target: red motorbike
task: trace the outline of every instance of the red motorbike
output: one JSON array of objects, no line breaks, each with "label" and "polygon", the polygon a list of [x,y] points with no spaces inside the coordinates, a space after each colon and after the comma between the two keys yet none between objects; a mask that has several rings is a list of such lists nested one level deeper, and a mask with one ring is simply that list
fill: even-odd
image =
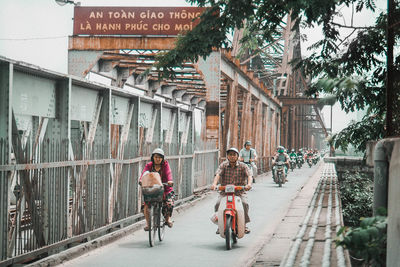
[{"label": "red motorbike", "polygon": [[226,249],[230,250],[235,242],[236,244],[238,238],[242,238],[245,234],[245,221],[243,205],[240,196],[236,196],[235,193],[236,191],[245,190],[244,186],[227,185],[225,186],[219,186],[217,189],[226,193],[225,200],[224,202],[222,198],[217,214],[218,220],[218,225],[220,236],[226,240]]}]

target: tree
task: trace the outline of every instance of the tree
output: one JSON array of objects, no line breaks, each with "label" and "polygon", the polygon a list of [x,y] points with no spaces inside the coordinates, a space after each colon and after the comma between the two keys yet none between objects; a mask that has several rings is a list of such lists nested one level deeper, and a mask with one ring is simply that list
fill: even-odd
[{"label": "tree", "polygon": [[[367,114],[361,122],[353,123],[338,135],[334,136],[335,146],[346,150],[348,144],[354,144],[358,150],[364,150],[366,140],[375,140],[384,137],[386,108],[385,89],[386,66],[384,58],[386,53],[387,45],[385,34],[387,27],[387,14],[383,12],[372,27],[354,27],[352,19],[350,25],[338,23],[335,19],[340,13],[340,7],[345,6],[352,7],[355,13],[367,9],[375,12],[375,0],[289,0],[285,1],[267,0],[188,0],[193,4],[210,7],[202,14],[200,23],[190,32],[178,39],[176,48],[158,58],[157,66],[164,77],[170,77],[174,75],[173,71],[174,67],[181,66],[182,62],[195,61],[199,57],[205,57],[210,54],[213,48],[228,47],[229,43],[226,37],[227,33],[231,32],[236,28],[242,28],[246,20],[250,37],[255,34],[261,38],[260,44],[274,42],[276,35],[280,33],[284,19],[289,15],[298,20],[295,26],[306,25],[310,27],[321,25],[324,37],[310,48],[320,51],[305,59],[291,63],[308,75],[319,80],[309,91],[310,95],[321,91],[333,94],[346,112],[367,108]],[[398,40],[400,27],[394,27],[400,23],[399,2],[391,0],[395,4],[391,19],[396,43]],[[400,134],[400,104],[393,109],[397,111],[392,121],[396,134]],[[399,87],[400,82],[398,78],[394,82],[396,90],[393,95],[395,99],[400,99]],[[394,63],[394,77],[399,77],[399,56]],[[352,29],[351,34],[343,37],[339,34],[341,28]],[[243,42],[249,41],[249,38],[244,38]],[[328,82],[330,87],[325,86]]]}]

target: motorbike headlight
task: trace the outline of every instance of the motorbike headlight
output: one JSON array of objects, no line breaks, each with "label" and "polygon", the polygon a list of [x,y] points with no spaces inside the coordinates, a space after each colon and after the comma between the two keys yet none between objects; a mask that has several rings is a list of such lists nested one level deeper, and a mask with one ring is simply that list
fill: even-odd
[{"label": "motorbike headlight", "polygon": [[225,190],[226,193],[234,193],[235,191],[235,186],[233,185],[226,185]]}]

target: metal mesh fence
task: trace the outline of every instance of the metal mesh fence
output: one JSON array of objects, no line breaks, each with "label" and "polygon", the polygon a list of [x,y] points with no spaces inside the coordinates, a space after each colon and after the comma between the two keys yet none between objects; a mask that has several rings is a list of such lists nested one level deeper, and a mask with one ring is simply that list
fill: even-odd
[{"label": "metal mesh fence", "polygon": [[[218,150],[214,149],[195,151],[195,146],[191,144],[186,145],[159,143],[161,144],[128,142],[120,148],[115,159],[111,157],[109,143],[95,143],[75,142],[70,144],[67,140],[53,140],[45,139],[37,145],[28,140],[22,149],[24,161],[17,164],[6,164],[7,148],[5,140],[0,140],[0,243],[1,260],[5,260],[33,252],[39,248],[48,247],[49,251],[57,248],[57,242],[71,240],[76,236],[95,231],[100,228],[136,215],[140,212],[140,194],[138,188],[138,179],[146,163],[150,161],[151,152],[159,146],[164,150],[172,171],[174,182],[174,188],[177,198],[185,198],[191,196],[194,190],[211,183],[218,163]],[[208,147],[203,144],[200,148]]]}]

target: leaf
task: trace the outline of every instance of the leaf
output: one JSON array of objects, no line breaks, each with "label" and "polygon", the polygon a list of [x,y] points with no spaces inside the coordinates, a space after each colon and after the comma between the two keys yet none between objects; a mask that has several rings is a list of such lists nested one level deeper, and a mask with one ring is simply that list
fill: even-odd
[{"label": "leaf", "polygon": [[370,238],[369,234],[367,230],[363,230],[365,231],[360,231],[360,235],[361,241],[363,244],[367,243],[370,239]]},{"label": "leaf", "polygon": [[345,226],[342,226],[337,233],[337,237],[338,236],[342,235],[343,232],[345,232],[346,228]]},{"label": "leaf", "polygon": [[373,238],[377,238],[379,234],[379,232],[377,228],[375,227],[371,227],[367,229],[369,235]]}]

